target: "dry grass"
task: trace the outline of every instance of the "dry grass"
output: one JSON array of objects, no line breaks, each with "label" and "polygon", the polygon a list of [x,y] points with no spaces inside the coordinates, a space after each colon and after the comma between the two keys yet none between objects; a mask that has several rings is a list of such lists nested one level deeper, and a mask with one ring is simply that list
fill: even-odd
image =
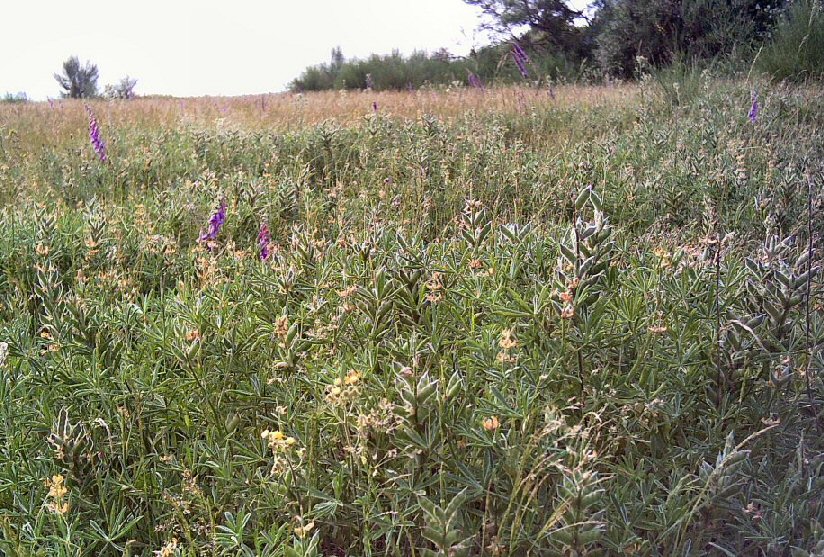
[{"label": "dry grass", "polygon": [[[471,114],[512,114],[553,107],[561,109],[584,109],[607,106],[625,106],[638,96],[639,87],[627,84],[615,86],[557,86],[551,93],[547,90],[521,87],[500,88],[481,91],[471,89],[423,90],[408,92],[367,92],[335,91],[300,94],[286,93],[238,97],[166,98],[145,98],[132,101],[93,101],[89,103],[98,115],[102,125],[149,128],[157,125],[165,128],[180,125],[211,128],[219,127],[249,130],[270,129],[281,131],[298,131],[308,126],[331,120],[343,125],[355,124],[374,114],[373,103],[377,103],[379,115],[415,119],[427,114],[448,120]],[[0,105],[0,126],[8,133],[17,135],[21,141],[38,148],[63,142],[85,126],[86,117],[81,100],[58,100],[52,105],[47,102]]]}]

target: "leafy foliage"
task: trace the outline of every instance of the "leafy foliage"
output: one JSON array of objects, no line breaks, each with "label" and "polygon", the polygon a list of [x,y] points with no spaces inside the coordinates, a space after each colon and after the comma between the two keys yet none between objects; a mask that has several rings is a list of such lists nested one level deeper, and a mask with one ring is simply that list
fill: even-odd
[{"label": "leafy foliage", "polygon": [[74,99],[83,98],[92,98],[96,96],[97,94],[98,67],[87,60],[85,66],[82,66],[77,56],[72,56],[63,63],[63,74],[54,74],[55,79],[63,90],[60,95],[64,98],[70,98]]},{"label": "leafy foliage", "polygon": [[[316,91],[333,89],[350,90],[404,90],[435,86],[470,85],[470,74],[475,74],[485,83],[493,84],[520,83],[524,80],[510,59],[508,43],[479,48],[466,58],[454,57],[444,50],[432,53],[416,52],[406,57],[397,52],[387,56],[374,55],[365,60],[345,60],[339,50],[334,50],[331,63],[309,67],[289,85],[291,90],[298,91]],[[568,80],[584,79],[587,68],[577,56],[556,52],[543,51],[527,46],[532,61],[531,66],[539,79]]]},{"label": "leafy foliage", "polygon": [[464,0],[467,4],[479,7],[485,15],[491,19],[491,27],[499,32],[510,36],[523,33],[525,27],[531,31],[531,38],[538,43],[563,52],[574,52],[580,49],[581,30],[575,27],[575,22],[583,17],[583,12],[571,8],[566,0],[527,0],[523,1],[503,0]]},{"label": "leafy foliage", "polygon": [[23,103],[28,102],[28,95],[23,91],[15,93],[7,92],[0,100],[0,102],[13,103]]},{"label": "leafy foliage", "polygon": [[820,0],[797,0],[791,4],[774,33],[773,39],[760,54],[757,60],[758,67],[767,72],[777,79],[790,79],[799,81],[822,76],[824,65],[824,14]]},{"label": "leafy foliage", "polygon": [[654,67],[666,66],[677,60],[703,60],[732,55],[738,50],[746,50],[767,38],[783,5],[783,0],[760,1],[750,0],[702,0],[690,2],[678,0],[608,0],[596,15],[597,24],[601,30],[597,37],[599,62],[604,70],[623,77],[632,77],[637,67],[637,58],[642,57]]},{"label": "leafy foliage", "polygon": [[137,83],[136,79],[126,76],[120,80],[117,84],[111,85],[113,84],[106,85],[105,90],[105,97],[112,99],[122,99],[126,100],[135,98],[136,95],[134,91]]},{"label": "leafy foliage", "polygon": [[[92,103],[111,144],[106,165],[87,146],[85,108],[77,102],[0,107],[0,483],[0,551],[10,555],[212,554],[249,556],[638,554],[818,555],[824,545],[824,443],[821,436],[824,383],[821,253],[824,98],[819,90],[757,83],[762,112],[754,123],[747,117],[753,85],[711,79],[705,73],[695,92],[676,103],[656,84],[606,89],[558,88],[556,100],[530,89],[383,95],[401,117],[375,114],[362,105],[354,118],[332,117],[332,110],[356,95],[323,94],[261,99],[140,100],[132,103]],[[260,259],[259,230],[268,224],[271,257]],[[318,124],[297,123],[322,102]],[[265,120],[280,101],[279,121]]]}]

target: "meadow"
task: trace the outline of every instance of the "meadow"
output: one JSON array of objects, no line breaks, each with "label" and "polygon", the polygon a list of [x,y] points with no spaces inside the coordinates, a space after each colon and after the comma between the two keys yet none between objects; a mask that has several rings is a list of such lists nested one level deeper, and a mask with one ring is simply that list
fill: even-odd
[{"label": "meadow", "polygon": [[676,82],[652,79],[616,86],[292,94],[223,98],[0,104],[0,552],[6,555],[451,556],[633,555],[824,556],[824,311],[821,276],[824,143],[824,91],[818,86],[719,79],[704,73]]}]

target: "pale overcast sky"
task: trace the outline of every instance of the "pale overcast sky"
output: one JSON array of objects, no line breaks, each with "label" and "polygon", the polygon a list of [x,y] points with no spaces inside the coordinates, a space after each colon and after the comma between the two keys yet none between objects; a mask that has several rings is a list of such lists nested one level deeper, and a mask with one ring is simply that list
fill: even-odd
[{"label": "pale overcast sky", "polygon": [[484,37],[476,33],[479,10],[459,0],[254,0],[209,1],[181,0],[94,1],[84,0],[27,0],[3,2],[0,26],[0,95],[22,91],[37,100],[59,96],[60,89],[53,76],[71,54],[98,64],[100,89],[128,74],[138,80],[137,94],[168,94],[178,96],[249,94],[280,91],[308,65],[329,61],[331,48],[341,46],[345,57],[365,57],[372,53],[389,54],[395,47],[407,55],[417,48],[432,51],[444,46],[456,54],[465,54],[475,45],[484,45]]},{"label": "pale overcast sky", "polygon": [[280,91],[308,65],[329,61],[331,48],[340,45],[346,57],[365,57],[372,53],[390,53],[394,47],[407,54],[416,49],[436,50],[442,46],[457,54],[466,54],[474,43],[483,44],[482,36],[475,37],[479,11],[459,0],[245,0],[215,1],[173,0],[101,1],[75,0],[53,1],[3,2],[0,35],[0,93],[24,91],[35,100],[58,96],[60,89],[52,74],[59,71],[64,60],[73,54],[97,64],[100,72],[99,86],[115,82],[127,74],[137,79],[137,94],[161,93],[179,96],[247,94]]}]

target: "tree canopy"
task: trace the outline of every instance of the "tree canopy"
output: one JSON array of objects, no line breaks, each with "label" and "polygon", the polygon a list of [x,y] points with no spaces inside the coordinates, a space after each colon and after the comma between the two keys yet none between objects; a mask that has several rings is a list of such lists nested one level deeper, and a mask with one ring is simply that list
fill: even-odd
[{"label": "tree canopy", "polygon": [[654,66],[664,66],[679,57],[683,59],[710,59],[750,47],[767,37],[777,16],[785,4],[785,0],[603,0],[595,17],[600,28],[597,38],[597,55],[601,68],[610,73],[626,77],[632,75],[636,64],[636,57],[642,56]]},{"label": "tree canopy", "polygon": [[583,12],[571,8],[565,0],[464,0],[467,4],[479,7],[491,20],[487,27],[499,32],[513,35],[527,27],[532,33],[532,41],[565,50],[574,50],[577,46],[580,34],[574,25],[575,21],[583,17]]},{"label": "tree canopy", "polygon": [[63,74],[54,74],[55,79],[63,90],[60,95],[64,98],[88,98],[97,96],[98,90],[97,86],[98,74],[98,66],[88,61],[82,66],[77,56],[72,56],[63,63]]},{"label": "tree canopy", "polygon": [[110,99],[122,99],[126,100],[135,98],[135,88],[138,80],[128,77],[130,76],[125,76],[116,84],[110,84],[105,86],[105,96]]},{"label": "tree canopy", "polygon": [[[727,68],[749,66],[760,51],[775,75],[820,75],[824,39],[820,39],[820,0],[591,0],[585,12],[572,6],[571,0],[463,0],[486,16],[482,27],[496,33],[492,44],[475,48],[466,56],[452,56],[445,53],[414,53],[406,58],[395,52],[390,56],[374,55],[365,60],[345,60],[339,48],[333,49],[331,62],[310,67],[291,83],[292,90],[307,90],[356,88],[399,89],[434,84],[509,83],[529,79],[552,81],[563,79],[597,80],[605,76],[633,78],[640,68],[653,69],[681,63],[701,66],[713,61],[724,61]],[[796,14],[777,27],[782,14]],[[807,59],[802,65],[793,62]]]}]

